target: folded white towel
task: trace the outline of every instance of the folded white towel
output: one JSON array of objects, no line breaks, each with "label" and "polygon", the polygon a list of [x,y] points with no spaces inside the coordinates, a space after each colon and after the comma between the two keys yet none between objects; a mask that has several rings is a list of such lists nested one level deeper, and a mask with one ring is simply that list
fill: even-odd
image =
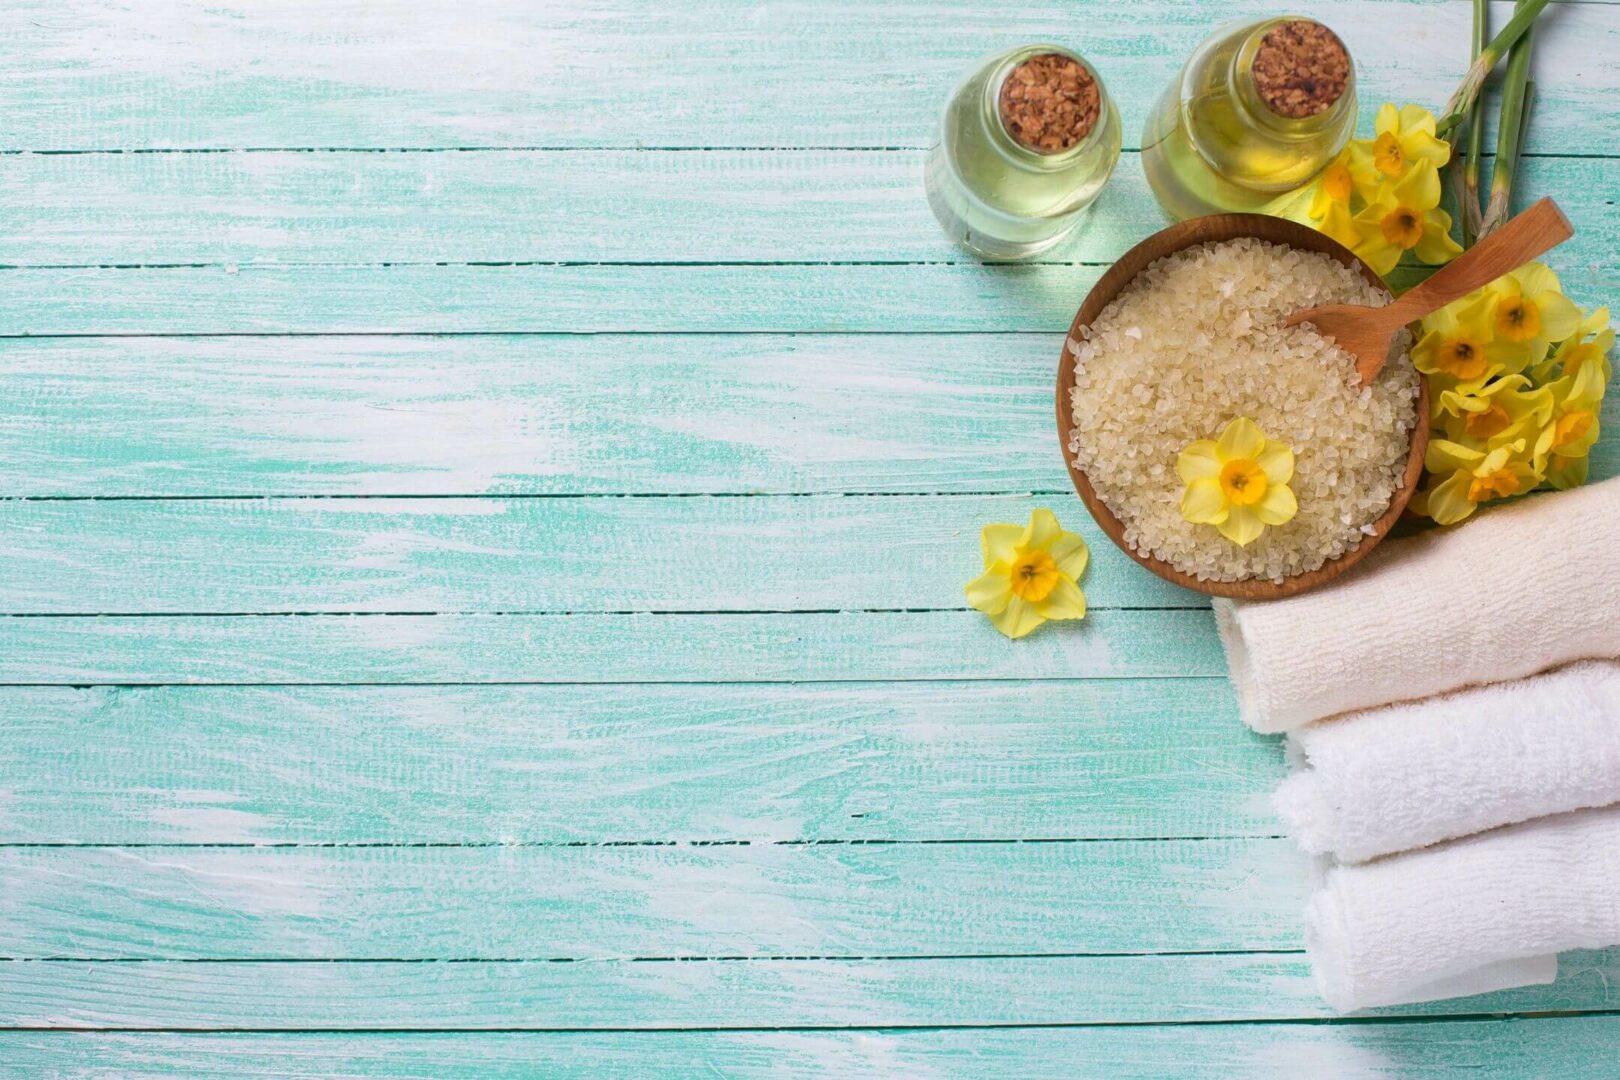
[{"label": "folded white towel", "polygon": [[1368,863],[1328,867],[1308,907],[1306,938],[1320,992],[1333,1007],[1342,1011],[1553,981],[1558,951],[1620,944],[1620,806],[1544,818]]},{"label": "folded white towel", "polygon": [[1243,719],[1257,731],[1278,732],[1343,712],[1425,697],[1469,685],[1518,678],[1578,659],[1620,657],[1620,477],[1572,491],[1539,495],[1480,513],[1475,521],[1384,544],[1337,582],[1293,598],[1263,602],[1214,601],[1216,617]]},{"label": "folded white towel", "polygon": [[1274,795],[1276,808],[1307,853],[1333,855],[1341,862],[1360,861],[1551,814],[1620,802],[1620,664],[1610,661],[1587,661],[1523,680],[1470,689],[1416,703],[1400,704],[1308,725],[1289,734],[1290,755],[1297,767]]}]

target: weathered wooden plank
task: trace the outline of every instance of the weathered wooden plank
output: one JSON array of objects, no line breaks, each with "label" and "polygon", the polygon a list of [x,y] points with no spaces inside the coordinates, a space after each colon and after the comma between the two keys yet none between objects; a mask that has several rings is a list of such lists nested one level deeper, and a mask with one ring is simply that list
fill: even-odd
[{"label": "weathered wooden plank", "polygon": [[[687,6],[640,0],[486,0],[447,7],[426,0],[380,7],[358,0],[299,0],[267,5],[238,0],[201,7],[172,0],[121,7],[80,0],[36,0],[13,5],[8,47],[0,57],[0,111],[9,118],[3,148],[41,149],[257,146],[928,146],[946,95],[975,61],[991,51],[1038,40],[1071,41],[1091,58],[1121,106],[1125,138],[1134,145],[1147,111],[1197,42],[1218,22],[1276,8],[1248,0],[1188,5],[1169,0],[1074,8],[1058,0],[1036,0],[1011,11],[943,6],[930,0],[755,5],[739,0]],[[1368,103],[1393,98],[1441,106],[1466,67],[1470,3],[1389,4],[1359,0],[1320,0],[1311,11],[1343,35],[1359,63],[1359,89]],[[1539,33],[1534,73],[1540,103],[1529,146],[1534,151],[1617,147],[1620,13],[1601,4],[1555,6]],[[1506,22],[1510,4],[1492,4],[1495,25]]]},{"label": "weathered wooden plank", "polygon": [[1152,841],[385,847],[0,847],[0,958],[391,960],[928,956],[932,955],[1224,951],[1300,948],[1298,920],[1306,895],[1306,858],[1285,838]]},{"label": "weathered wooden plank", "polygon": [[[495,1028],[504,1030],[855,1027],[1032,1024],[1127,1024],[1324,1018],[1331,1015],[1318,997],[1302,955],[1232,955],[820,960],[555,963],[262,963],[194,962],[52,963],[0,960],[0,980],[11,992],[0,1000],[0,1025],[15,1027],[374,1030]],[[1612,951],[1568,955],[1558,984],[1406,1008],[1404,1014],[1432,1016],[1613,1009],[1620,958]],[[1620,1027],[1613,1016],[1603,1018],[1610,1033]]]},{"label": "weathered wooden plank", "polygon": [[813,496],[732,498],[356,499],[11,501],[0,505],[5,557],[0,560],[0,613],[581,612],[965,609],[963,585],[983,572],[979,527],[988,522],[1026,523],[1033,508],[1055,505],[1067,527],[1084,536],[1093,555],[1083,581],[1091,607],[1207,607],[1208,597],[1163,581],[1136,564],[1102,534],[1076,498],[1018,496]]},{"label": "weathered wooden plank", "polygon": [[1097,610],[1082,623],[1051,626],[1015,643],[1000,636],[978,612],[751,614],[144,617],[0,617],[0,684],[325,683],[542,683],[856,681],[899,679],[1062,679],[1225,676],[1225,665],[1208,610]]},{"label": "weathered wooden plank", "polygon": [[1062,336],[1057,335],[641,336],[0,339],[0,493],[10,496],[104,495],[577,493],[1072,491],[1059,459],[1050,398]]},{"label": "weathered wooden plank", "polygon": [[456,1080],[544,1076],[585,1080],[641,1080],[654,1060],[661,1076],[764,1078],[775,1080],[910,1076],[937,1078],[1062,1076],[1086,1080],[1295,1080],[1309,1071],[1343,1080],[1424,1079],[1487,1074],[1495,1080],[1536,1080],[1548,1076],[1578,1077],[1620,1054],[1620,1023],[1611,1016],[1574,1016],[1411,1023],[1182,1025],[906,1030],[673,1032],[647,1033],[235,1034],[0,1032],[0,1076],[33,1078],[50,1075],[156,1080],[186,1077]]},{"label": "weathered wooden plank", "polygon": [[[938,229],[919,186],[925,154],[920,151],[717,151],[706,153],[619,150],[571,152],[506,151],[423,153],[22,154],[0,168],[0,205],[6,206],[8,233],[0,259],[30,265],[177,263],[629,262],[974,261]],[[1604,158],[1530,158],[1516,181],[1525,198],[1554,193],[1592,250],[1613,249],[1620,237],[1611,208],[1620,196],[1620,169]],[[1134,152],[1126,156],[1082,229],[1041,261],[1108,262],[1164,223]]]},{"label": "weathered wooden plank", "polygon": [[[695,265],[621,265],[220,267],[0,269],[0,335],[298,333],[684,333],[795,332],[836,333],[1064,331],[1103,267],[1090,265],[835,265],[765,266]],[[1570,294],[1584,304],[1611,298],[1620,269],[1620,254],[1572,243],[1550,259]],[[1393,279],[1402,286],[1421,276],[1399,269]]]},{"label": "weathered wooden plank", "polygon": [[[1061,335],[640,336],[0,339],[0,484],[9,496],[392,495],[641,493],[1024,492],[1069,495],[1052,423],[1052,381]],[[1594,476],[1620,471],[1620,441],[1605,437],[1594,451]],[[1620,430],[1620,394],[1605,401],[1604,430]]]},{"label": "weathered wooden plank", "polygon": [[450,843],[844,839],[1089,838],[1268,835],[1278,830],[1266,801],[1283,770],[1278,745],[1240,731],[1225,680],[895,684],[820,686],[624,686],[586,695],[575,687],[12,688],[0,692],[0,843]]}]

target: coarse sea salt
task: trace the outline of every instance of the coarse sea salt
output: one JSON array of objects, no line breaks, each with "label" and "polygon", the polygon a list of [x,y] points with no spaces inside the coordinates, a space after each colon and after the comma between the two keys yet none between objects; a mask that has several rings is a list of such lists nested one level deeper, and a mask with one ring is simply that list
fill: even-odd
[{"label": "coarse sea salt", "polygon": [[[1416,415],[1419,378],[1409,359],[1410,338],[1403,330],[1391,359],[1369,387],[1355,381],[1353,358],[1308,327],[1283,328],[1280,320],[1300,308],[1332,302],[1382,306],[1390,296],[1329,256],[1245,238],[1194,246],[1159,260],[1145,268],[1068,348],[1076,359],[1069,450],[1098,495],[1123,524],[1126,544],[1201,580],[1283,579],[1315,569],[1361,544],[1401,486]],[[1253,420],[1268,438],[1292,447],[1297,467],[1290,485],[1300,506],[1294,518],[1241,548],[1211,526],[1188,523],[1179,512],[1183,485],[1174,467],[1178,453],[1194,440],[1217,437],[1227,422],[1241,415]]]}]

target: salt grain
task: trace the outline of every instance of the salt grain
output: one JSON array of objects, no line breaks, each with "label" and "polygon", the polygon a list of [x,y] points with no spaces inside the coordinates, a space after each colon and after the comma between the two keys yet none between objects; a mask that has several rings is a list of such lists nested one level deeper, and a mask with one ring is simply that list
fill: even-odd
[{"label": "salt grain", "polygon": [[[1199,579],[1227,581],[1261,578],[1275,581],[1315,569],[1359,545],[1401,486],[1416,413],[1418,378],[1408,356],[1406,339],[1371,387],[1355,382],[1353,358],[1308,327],[1282,328],[1279,321],[1294,310],[1320,303],[1383,305],[1390,296],[1330,257],[1247,238],[1189,248],[1151,264],[1070,344],[1076,375],[1069,449],[1097,493],[1124,525],[1127,544]],[[1173,467],[1178,453],[1195,439],[1213,438],[1238,415],[1252,419],[1269,438],[1289,445],[1295,452],[1297,516],[1242,548],[1225,539],[1213,526],[1188,524],[1178,510],[1183,485]]]}]

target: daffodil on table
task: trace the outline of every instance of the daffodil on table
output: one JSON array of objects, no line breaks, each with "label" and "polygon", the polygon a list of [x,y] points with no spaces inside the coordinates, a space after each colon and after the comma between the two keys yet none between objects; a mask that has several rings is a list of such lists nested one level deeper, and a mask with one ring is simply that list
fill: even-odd
[{"label": "daffodil on table", "polygon": [[966,596],[973,607],[989,616],[996,629],[1009,638],[1021,638],[1048,621],[1083,619],[1086,613],[1086,599],[1078,584],[1090,559],[1083,537],[1063,530],[1051,509],[1034,509],[1027,525],[996,523],[984,526],[981,535],[984,574],[965,585]]}]

